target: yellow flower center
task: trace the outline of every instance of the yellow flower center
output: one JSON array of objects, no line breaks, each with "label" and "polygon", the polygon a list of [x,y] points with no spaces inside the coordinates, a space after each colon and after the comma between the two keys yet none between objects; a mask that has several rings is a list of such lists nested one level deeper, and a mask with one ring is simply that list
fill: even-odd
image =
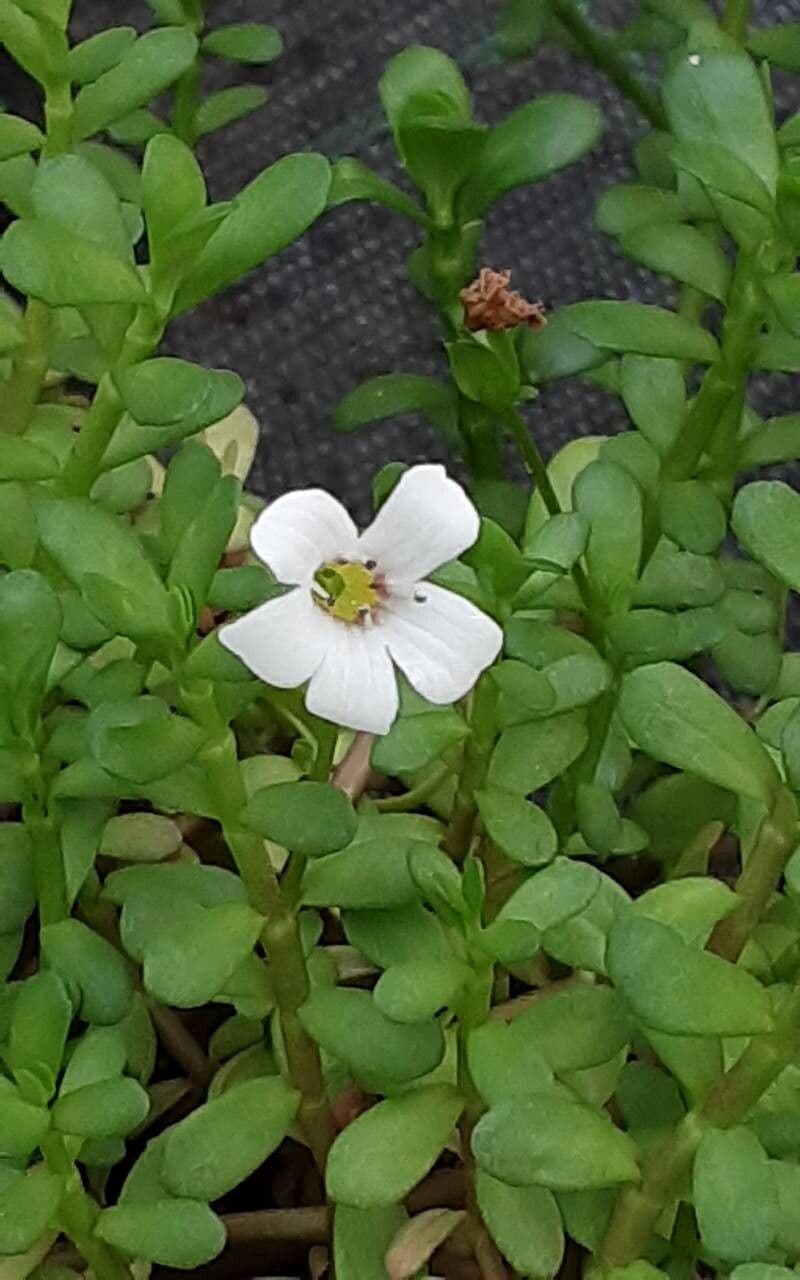
[{"label": "yellow flower center", "polygon": [[379,602],[380,596],[374,573],[371,568],[362,563],[324,563],[315,574],[313,597],[316,604],[326,612],[341,621],[348,623],[358,622],[367,617]]}]

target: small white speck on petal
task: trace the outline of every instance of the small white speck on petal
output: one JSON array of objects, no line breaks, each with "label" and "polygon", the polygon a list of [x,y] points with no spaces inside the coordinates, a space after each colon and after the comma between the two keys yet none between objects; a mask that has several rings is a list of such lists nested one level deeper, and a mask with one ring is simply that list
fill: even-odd
[{"label": "small white speck on petal", "polygon": [[220,627],[219,642],[239,658],[260,679],[279,688],[295,688],[310,679],[319,666],[331,639],[331,634],[341,627],[314,604],[307,588],[299,588],[267,602],[234,621]]},{"label": "small white speck on petal", "polygon": [[311,680],[306,697],[306,705],[314,714],[341,726],[379,735],[389,732],[398,710],[398,694],[396,676],[386,646],[381,627],[367,628],[336,623],[321,663]]},{"label": "small white speck on petal", "polygon": [[372,523],[360,537],[359,552],[363,559],[374,559],[389,582],[414,582],[426,577],[436,568],[460,555],[476,541],[480,527],[479,513],[461,486],[449,478],[441,464],[426,464],[410,468],[401,478]]},{"label": "small white speck on petal", "polygon": [[347,511],[331,494],[319,489],[308,489],[287,493],[268,505],[253,524],[250,537],[252,547],[258,557],[268,565],[278,580],[288,584],[308,584],[320,565],[339,556],[349,558],[354,555],[358,536],[356,527]]},{"label": "small white speck on petal", "polygon": [[697,67],[701,65],[702,58],[700,54],[695,53],[688,56],[688,61],[693,67]]},{"label": "small white speck on petal", "polygon": [[473,687],[482,671],[492,663],[502,647],[502,632],[497,623],[464,598],[430,583],[424,583],[417,589],[425,596],[423,601],[414,597],[391,597],[383,612],[381,631],[392,657],[419,694],[433,703],[444,704],[459,700]]}]

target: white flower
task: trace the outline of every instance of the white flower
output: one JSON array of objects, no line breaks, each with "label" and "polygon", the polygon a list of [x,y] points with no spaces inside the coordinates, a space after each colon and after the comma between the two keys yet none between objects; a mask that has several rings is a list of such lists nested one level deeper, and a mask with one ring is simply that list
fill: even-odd
[{"label": "white flower", "polygon": [[397,715],[398,694],[394,662],[422,697],[436,704],[449,704],[466,694],[500,650],[503,632],[495,622],[464,598],[423,580],[435,569],[461,554],[477,540],[480,516],[462,488],[438,465],[419,465],[406,471],[372,523],[361,535],[343,506],[327,492],[316,488],[288,493],[269,505],[250,530],[252,548],[281,582],[295,588],[220,629],[220,641],[265,682],[284,689],[309,683],[305,702],[311,712],[341,726],[385,735]]}]

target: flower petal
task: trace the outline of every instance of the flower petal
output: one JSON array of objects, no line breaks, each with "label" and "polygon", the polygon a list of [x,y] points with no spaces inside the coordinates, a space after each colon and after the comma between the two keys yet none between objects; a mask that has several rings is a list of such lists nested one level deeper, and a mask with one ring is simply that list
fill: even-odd
[{"label": "flower petal", "polygon": [[279,581],[289,584],[307,583],[322,563],[340,556],[349,557],[354,554],[358,535],[355,525],[346,510],[331,494],[319,489],[308,489],[287,493],[273,502],[259,515],[251,531],[251,544],[258,557],[268,565]]},{"label": "flower petal", "polygon": [[307,588],[298,588],[263,604],[240,618],[221,627],[218,634],[222,645],[240,658],[248,668],[262,680],[279,688],[294,688],[307,681],[319,666],[330,640],[330,631],[338,629],[338,624],[315,605]]},{"label": "flower petal", "polygon": [[387,733],[397,715],[398,699],[396,676],[387,651],[382,629],[336,624],[336,630],[328,644],[321,664],[311,680],[306,697],[306,705],[313,713],[338,725],[379,735]]},{"label": "flower petal", "polygon": [[425,577],[436,568],[461,554],[477,540],[480,526],[478,513],[462,487],[449,478],[440,464],[414,466],[405,473],[359,541],[359,553],[362,558],[375,560],[388,581],[415,582]]},{"label": "flower petal", "polygon": [[450,703],[462,697],[473,687],[482,671],[491,664],[502,646],[502,630],[494,621],[464,598],[430,583],[420,583],[415,597],[396,596],[389,599],[382,612],[382,632],[392,657],[421,696],[436,704]]}]

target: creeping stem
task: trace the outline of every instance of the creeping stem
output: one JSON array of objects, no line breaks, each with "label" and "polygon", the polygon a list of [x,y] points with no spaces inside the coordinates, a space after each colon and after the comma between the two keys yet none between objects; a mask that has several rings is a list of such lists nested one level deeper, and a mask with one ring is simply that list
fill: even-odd
[{"label": "creeping stem", "polygon": [[41,1147],[49,1168],[65,1180],[59,1206],[59,1215],[64,1229],[90,1268],[97,1280],[132,1280],[131,1270],[118,1254],[96,1235],[94,1230],[99,1211],[93,1199],[85,1190],[62,1137],[53,1131],[42,1140]]},{"label": "creeping stem", "polygon": [[796,1054],[800,1021],[800,987],[799,983],[787,997],[778,1013],[775,1032],[755,1037],[735,1065],[712,1087],[703,1103],[687,1114],[661,1146],[657,1148],[645,1163],[641,1183],[627,1188],[618,1198],[601,1250],[601,1262],[608,1267],[624,1266],[644,1256],[660,1214],[690,1170],[698,1146],[706,1128],[728,1128],[740,1122]]},{"label": "creeping stem", "polygon": [[183,705],[196,722],[214,734],[201,757],[215,795],[225,837],[246,889],[250,905],[265,918],[262,939],[268,957],[290,1078],[301,1095],[300,1122],[319,1170],[323,1172],[335,1131],[326,1092],[318,1047],[302,1027],[297,1013],[309,996],[310,985],[297,919],[282,892],[276,876],[269,863],[262,839],[242,827],[238,818],[247,798],[239,767],[235,737],[217,713],[212,690],[185,685],[182,690]]}]

